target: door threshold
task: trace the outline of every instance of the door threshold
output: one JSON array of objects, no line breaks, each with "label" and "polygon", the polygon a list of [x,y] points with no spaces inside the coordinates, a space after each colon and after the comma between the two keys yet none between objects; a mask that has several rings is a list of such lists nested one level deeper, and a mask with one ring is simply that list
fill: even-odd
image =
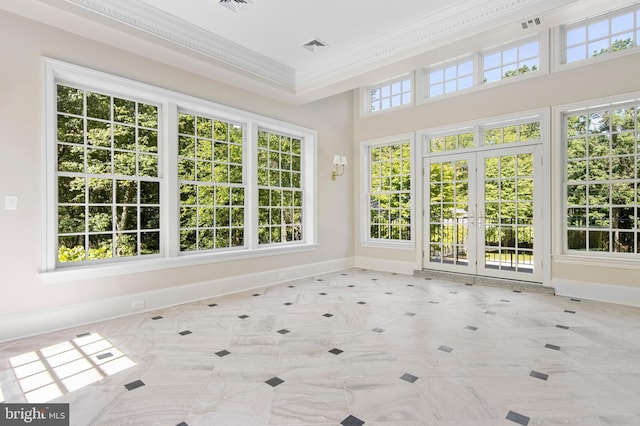
[{"label": "door threshold", "polygon": [[450,272],[428,269],[414,270],[414,276],[423,277],[433,279],[441,279],[465,284],[503,288],[512,290],[532,292],[537,293],[555,295],[554,288],[544,286],[540,283],[525,281],[492,277],[474,275]]}]

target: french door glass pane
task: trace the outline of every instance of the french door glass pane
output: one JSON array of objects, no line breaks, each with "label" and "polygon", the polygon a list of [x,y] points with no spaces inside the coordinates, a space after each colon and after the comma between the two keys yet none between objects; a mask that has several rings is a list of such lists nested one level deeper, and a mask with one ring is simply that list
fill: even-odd
[{"label": "french door glass pane", "polygon": [[500,156],[485,158],[484,204],[485,258],[484,264],[485,268],[507,271],[533,273],[533,157],[532,153]]}]

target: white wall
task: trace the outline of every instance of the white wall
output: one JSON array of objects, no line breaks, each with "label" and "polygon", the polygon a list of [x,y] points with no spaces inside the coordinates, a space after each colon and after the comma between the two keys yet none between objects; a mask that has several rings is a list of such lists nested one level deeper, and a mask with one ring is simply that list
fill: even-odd
[{"label": "white wall", "polygon": [[[352,98],[350,94],[343,94],[300,107],[285,105],[218,82],[168,65],[154,62],[112,47],[0,11],[0,155],[0,336],[0,340],[31,334],[79,322],[92,321],[90,311],[94,310],[96,318],[131,312],[131,300],[142,295],[152,300],[159,292],[166,295],[146,307],[182,301],[178,296],[184,291],[194,298],[267,284],[275,281],[347,266],[353,255],[353,193],[351,169],[337,181],[330,180],[332,154],[349,151],[353,135]],[[41,59],[42,55],[121,76],[314,129],[318,131],[317,193],[319,249],[310,252],[170,269],[161,271],[71,282],[44,284],[39,274],[41,259],[43,193],[42,178],[43,138],[41,127]],[[4,210],[4,195],[19,195],[19,210]],[[8,330],[8,325],[19,326],[18,319],[27,324],[30,317],[33,321],[21,330]],[[199,286],[197,291],[184,290],[194,284]],[[64,321],[60,319],[63,312],[67,312]]]}]

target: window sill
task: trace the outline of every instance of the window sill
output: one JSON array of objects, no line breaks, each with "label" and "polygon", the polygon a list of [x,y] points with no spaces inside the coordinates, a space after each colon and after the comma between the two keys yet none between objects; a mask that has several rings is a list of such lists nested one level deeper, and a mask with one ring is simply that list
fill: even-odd
[{"label": "window sill", "polygon": [[612,268],[636,270],[640,270],[640,256],[636,259],[628,258],[608,258],[595,255],[564,254],[552,256],[552,259],[554,263],[579,266],[605,268]]},{"label": "window sill", "polygon": [[81,267],[75,267],[61,268],[54,271],[40,272],[40,278],[44,284],[54,284],[116,276],[133,274],[200,265],[282,255],[314,251],[318,249],[319,244],[299,244],[282,247],[267,247],[251,250],[239,250],[222,253],[190,254],[173,258],[159,257],[144,260],[126,261],[104,265],[93,265]]}]

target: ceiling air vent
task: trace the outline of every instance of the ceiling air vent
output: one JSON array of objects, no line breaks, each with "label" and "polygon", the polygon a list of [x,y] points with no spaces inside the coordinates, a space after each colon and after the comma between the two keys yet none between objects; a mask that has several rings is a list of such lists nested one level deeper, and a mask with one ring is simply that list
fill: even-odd
[{"label": "ceiling air vent", "polygon": [[318,51],[319,49],[327,47],[327,44],[323,42],[318,39],[314,39],[304,44],[303,47],[310,51],[314,53]]},{"label": "ceiling air vent", "polygon": [[243,8],[247,6],[252,3],[252,0],[219,0],[219,4],[225,7],[226,7],[234,12],[238,12]]},{"label": "ceiling air vent", "polygon": [[539,17],[535,17],[521,22],[521,26],[523,30],[527,30],[538,26],[542,24],[542,19]]}]

